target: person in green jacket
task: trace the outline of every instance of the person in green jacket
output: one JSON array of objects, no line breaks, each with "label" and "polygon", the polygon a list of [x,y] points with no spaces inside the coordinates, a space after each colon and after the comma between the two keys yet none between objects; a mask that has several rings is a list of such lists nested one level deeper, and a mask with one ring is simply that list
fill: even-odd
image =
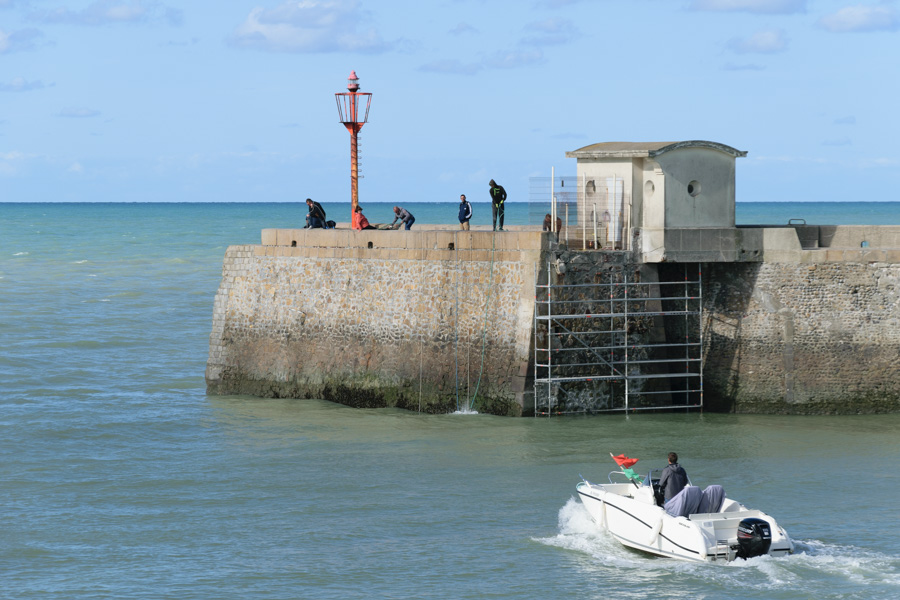
[{"label": "person in green jacket", "polygon": [[504,188],[491,179],[489,183],[490,187],[490,192],[492,207],[493,227],[494,231],[498,230],[497,225],[499,215],[499,231],[504,231],[503,227],[504,221],[504,207],[507,194]]}]

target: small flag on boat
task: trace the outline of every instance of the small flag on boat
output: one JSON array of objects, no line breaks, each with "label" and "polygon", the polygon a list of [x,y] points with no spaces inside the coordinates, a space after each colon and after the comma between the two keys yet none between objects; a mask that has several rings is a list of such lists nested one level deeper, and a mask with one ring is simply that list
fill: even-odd
[{"label": "small flag on boat", "polygon": [[631,467],[640,460],[636,458],[630,458],[622,454],[615,456],[610,453],[610,455],[613,459],[620,467],[621,471],[636,485],[643,482],[642,476],[638,475]]},{"label": "small flag on boat", "polygon": [[624,469],[629,468],[640,460],[636,458],[630,458],[622,454],[614,457],[611,452],[610,454],[613,459],[618,465]]}]

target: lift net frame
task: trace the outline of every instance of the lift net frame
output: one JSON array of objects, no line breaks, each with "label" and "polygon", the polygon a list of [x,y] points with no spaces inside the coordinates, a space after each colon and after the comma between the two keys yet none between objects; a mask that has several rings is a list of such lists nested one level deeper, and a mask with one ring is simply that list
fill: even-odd
[{"label": "lift net frame", "polygon": [[[660,281],[655,266],[641,268],[633,264],[610,268],[595,275],[591,283],[557,283],[553,264],[549,263],[544,284],[535,271],[536,299],[534,321],[534,416],[625,411],[703,408],[703,318],[702,271],[700,264],[684,264],[682,278]],[[682,266],[669,265],[665,272],[670,273]]]}]

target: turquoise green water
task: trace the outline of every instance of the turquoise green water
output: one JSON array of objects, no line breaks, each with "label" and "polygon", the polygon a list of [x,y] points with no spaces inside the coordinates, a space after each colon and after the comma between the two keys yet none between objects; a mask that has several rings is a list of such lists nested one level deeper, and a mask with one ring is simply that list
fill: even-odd
[{"label": "turquoise green water", "polygon": [[[431,416],[392,410],[356,410],[319,401],[206,396],[203,378],[214,297],[227,244],[258,242],[260,227],[296,225],[304,213],[293,205],[0,205],[0,520],[0,598],[614,598],[895,598],[900,596],[900,542],[896,533],[900,415],[849,417],[779,417],[713,414],[606,416],[556,419],[507,419],[475,414]],[[660,466],[669,450],[677,451],[696,485],[722,484],[730,496],[772,513],[797,541],[798,553],[785,559],[760,558],[725,566],[687,564],[630,552],[596,529],[573,496],[579,476],[601,481],[611,469],[608,451],[642,457],[641,465]],[[434,216],[453,206],[437,205]]]}]

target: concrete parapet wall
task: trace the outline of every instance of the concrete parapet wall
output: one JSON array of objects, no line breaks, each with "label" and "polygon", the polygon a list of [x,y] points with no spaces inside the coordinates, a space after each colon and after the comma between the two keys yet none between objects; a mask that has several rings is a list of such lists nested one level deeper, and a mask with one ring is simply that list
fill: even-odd
[{"label": "concrete parapet wall", "polygon": [[788,225],[784,226],[744,226],[733,228],[671,228],[656,230],[641,229],[637,234],[642,240],[639,246],[644,262],[654,263],[659,262],[774,262],[797,263],[832,262],[900,262],[900,226],[840,226]]},{"label": "concrete parapet wall", "polygon": [[370,407],[393,406],[428,412],[447,412],[475,397],[475,410],[500,414],[521,414],[532,340],[535,269],[548,242],[541,232],[504,233],[416,231],[264,230],[262,246],[233,246],[226,253],[222,284],[216,298],[207,377],[209,393],[328,399],[350,405]]}]

